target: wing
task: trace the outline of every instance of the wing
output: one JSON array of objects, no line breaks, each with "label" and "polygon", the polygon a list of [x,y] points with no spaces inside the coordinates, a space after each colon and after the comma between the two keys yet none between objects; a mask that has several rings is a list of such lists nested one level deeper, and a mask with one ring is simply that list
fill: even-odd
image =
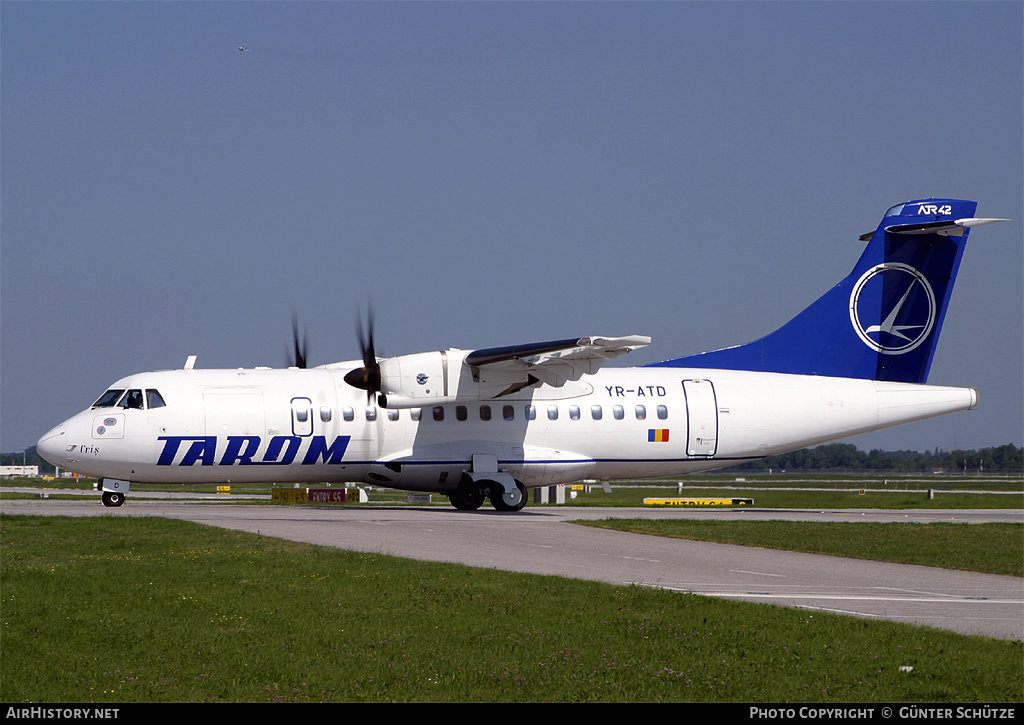
[{"label": "wing", "polygon": [[464,364],[474,370],[474,377],[478,377],[481,383],[511,374],[524,383],[521,387],[539,382],[559,387],[569,380],[579,380],[582,375],[595,373],[605,361],[617,358],[631,351],[651,344],[651,337],[633,335],[625,337],[588,337],[483,349],[471,352],[464,358]]},{"label": "wing", "polygon": [[[622,337],[588,337],[483,349],[472,351],[453,349],[374,359],[374,363],[365,362],[363,367],[350,370],[344,379],[348,384],[377,395],[378,405],[390,408],[411,408],[463,402],[490,400],[506,396],[528,387],[544,384],[560,387],[570,380],[578,380],[585,374],[595,373],[604,362],[650,344],[651,338],[642,336]],[[352,366],[352,362],[323,366],[329,368]]]}]

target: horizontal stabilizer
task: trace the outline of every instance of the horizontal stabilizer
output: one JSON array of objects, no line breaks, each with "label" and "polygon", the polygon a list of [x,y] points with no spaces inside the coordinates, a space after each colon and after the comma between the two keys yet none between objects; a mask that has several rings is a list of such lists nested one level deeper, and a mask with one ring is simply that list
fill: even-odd
[{"label": "horizontal stabilizer", "polygon": [[[946,236],[961,236],[965,229],[1000,222],[1009,221],[1009,219],[995,218],[965,218],[949,222],[941,221],[913,224],[905,224],[893,225],[885,227],[885,231],[898,234],[938,234]],[[859,237],[861,241],[870,241],[876,232],[870,232]]]}]

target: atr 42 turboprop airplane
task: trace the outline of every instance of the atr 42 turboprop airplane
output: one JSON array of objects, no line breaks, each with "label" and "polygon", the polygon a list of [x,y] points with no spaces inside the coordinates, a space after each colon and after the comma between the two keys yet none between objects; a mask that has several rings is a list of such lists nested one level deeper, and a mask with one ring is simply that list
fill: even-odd
[{"label": "atr 42 turboprop airplane", "polygon": [[227,370],[194,370],[194,356],[180,370],[140,373],[115,382],[92,406],[49,431],[38,441],[38,453],[55,465],[97,479],[105,506],[120,506],[132,483],[350,482],[445,494],[457,509],[477,510],[488,497],[495,510],[518,511],[526,504],[526,489],[581,480],[656,477],[709,470],[973,407],[979,402],[975,389],[924,385],[970,228],[1002,220],[975,218],[976,202],[932,198],[896,205],[886,212],[851,274],[776,332],[751,343],[634,368],[602,368],[603,363],[650,343],[648,337],[587,337],[470,351],[452,349],[386,358],[375,356],[372,327],[361,339],[363,360],[308,367],[296,336],[295,367]]}]

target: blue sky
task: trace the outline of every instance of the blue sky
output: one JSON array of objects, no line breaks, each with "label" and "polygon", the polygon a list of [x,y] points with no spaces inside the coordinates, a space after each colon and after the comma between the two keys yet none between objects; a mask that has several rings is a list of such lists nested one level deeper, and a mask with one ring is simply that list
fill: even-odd
[{"label": "blue sky", "polygon": [[179,367],[194,353],[202,367],[283,366],[293,310],[309,330],[312,364],[355,358],[355,310],[374,301],[379,351],[392,355],[449,347],[474,348],[586,335],[650,334],[656,344],[626,359],[638,364],[754,340],[785,322],[848,273],[885,209],[902,200],[934,196],[975,199],[981,216],[1012,217],[1013,222],[977,229],[972,235],[928,382],[979,388],[979,409],[849,440],[862,448],[915,449],[1024,445],[1024,346],[1022,4],[1017,2],[667,2],[422,2],[7,2],[0,3],[0,323],[0,451],[16,451],[91,402],[115,379],[137,371]]}]

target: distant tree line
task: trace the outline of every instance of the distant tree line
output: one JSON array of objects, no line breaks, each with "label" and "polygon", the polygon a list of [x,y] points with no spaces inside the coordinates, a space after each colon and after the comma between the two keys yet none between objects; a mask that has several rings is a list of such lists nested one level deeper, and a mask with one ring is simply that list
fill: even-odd
[{"label": "distant tree line", "polygon": [[46,475],[52,475],[54,472],[54,466],[38,455],[35,445],[22,451],[7,453],[0,453],[0,465],[7,466],[39,466],[40,473]]},{"label": "distant tree line", "polygon": [[1024,449],[1011,444],[977,450],[964,450],[921,452],[907,450],[887,451],[876,449],[866,452],[849,443],[833,443],[777,455],[740,465],[731,470],[756,471],[825,471],[890,471],[931,473],[936,469],[952,472],[963,471],[966,466],[967,472],[1024,473]]},{"label": "distant tree line", "polygon": [[[833,443],[773,456],[733,467],[727,470],[748,471],[826,471],[893,471],[930,473],[935,469],[942,469],[947,472],[963,471],[966,465],[967,472],[1024,473],[1024,448],[1009,444],[977,450],[964,450],[921,452],[907,450],[893,451],[872,450],[866,453],[849,443]],[[0,454],[0,465],[38,465],[41,473],[52,474],[55,468],[39,456],[34,446],[22,451]]]}]

